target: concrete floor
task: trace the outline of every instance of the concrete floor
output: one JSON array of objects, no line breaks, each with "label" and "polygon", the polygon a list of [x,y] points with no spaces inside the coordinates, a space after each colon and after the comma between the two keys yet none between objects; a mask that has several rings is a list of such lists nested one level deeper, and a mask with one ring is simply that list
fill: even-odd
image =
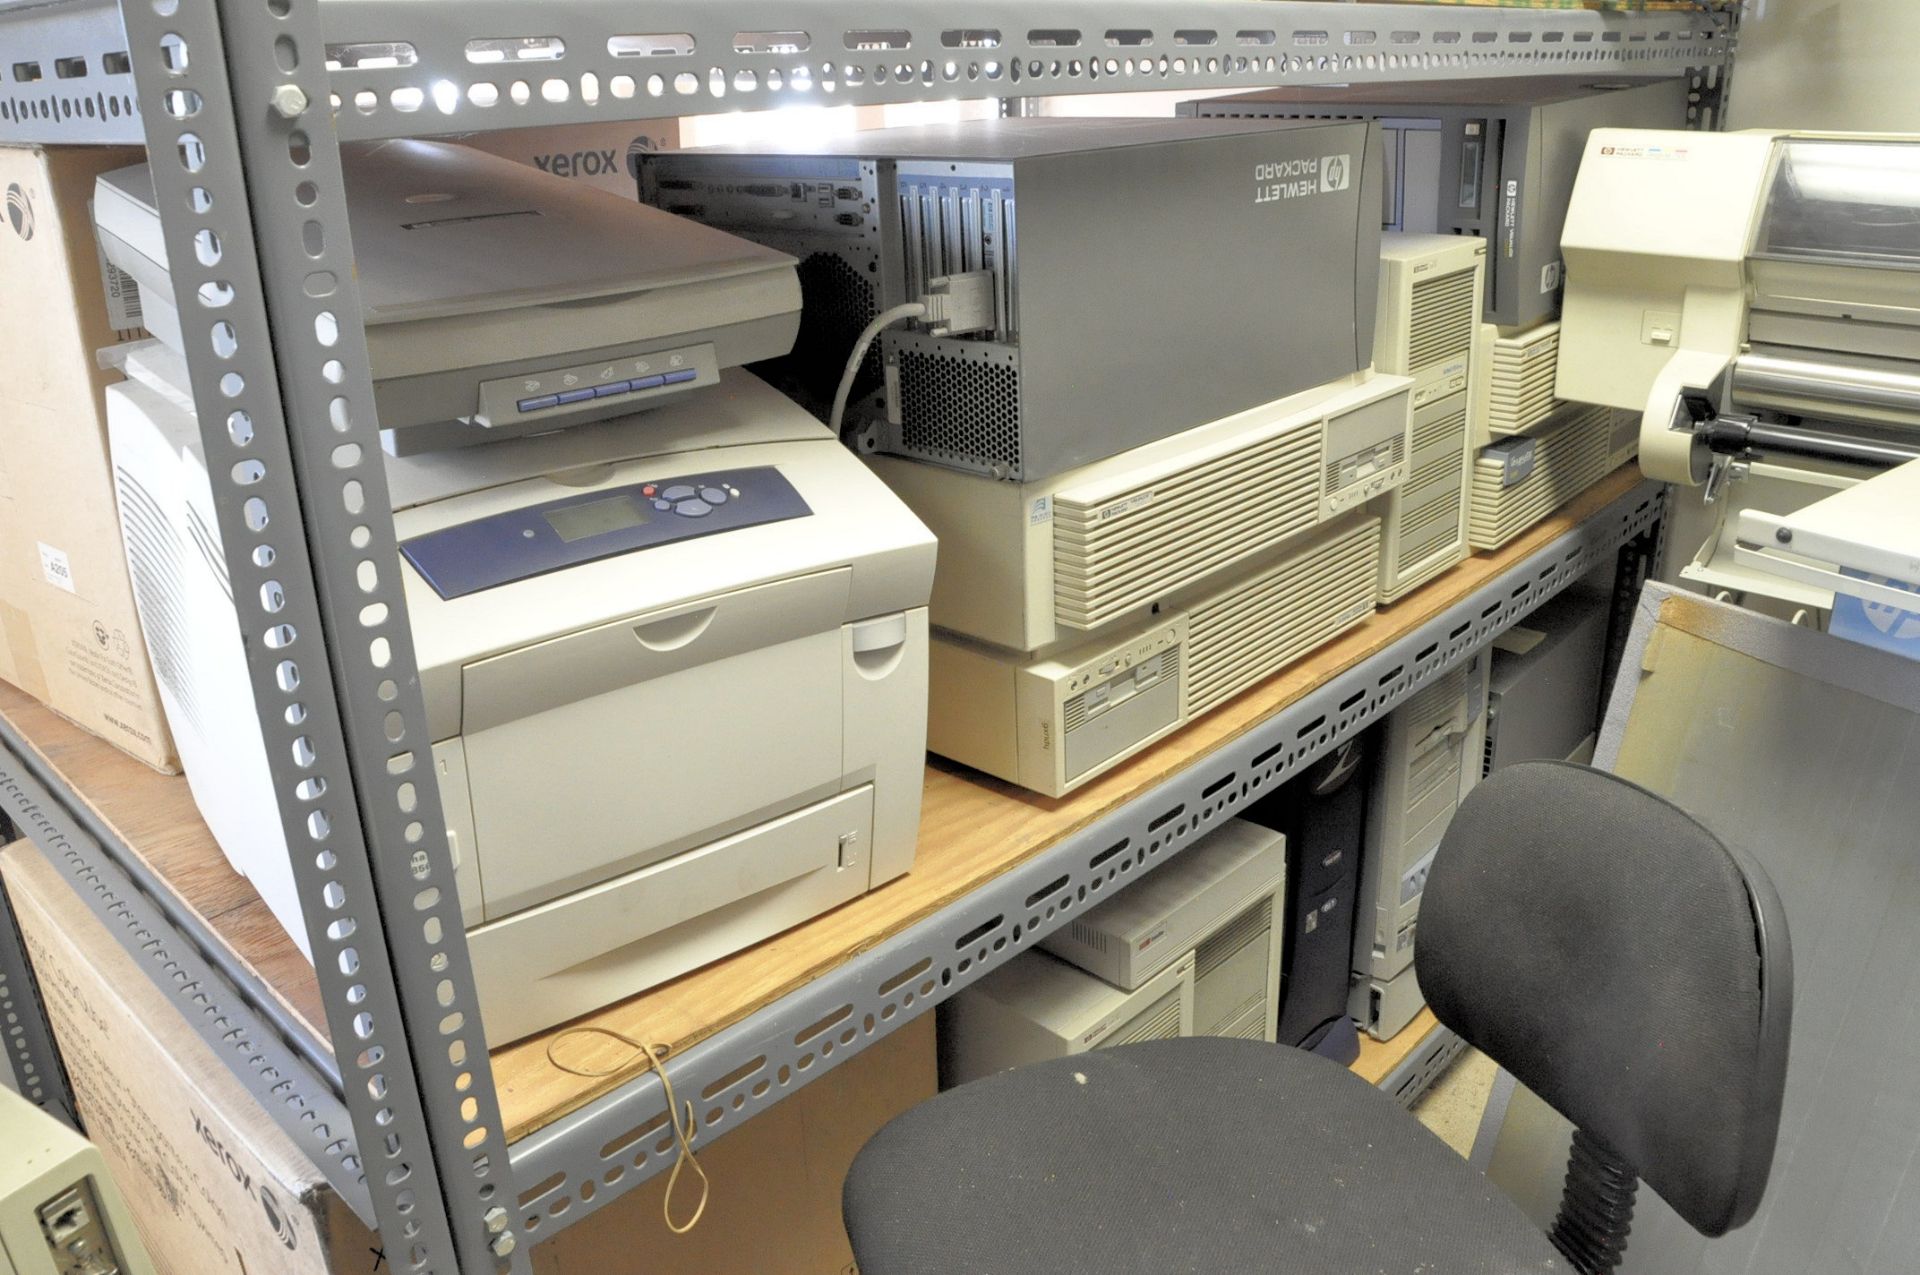
[{"label": "concrete floor", "polygon": [[1467,1049],[1413,1106],[1413,1113],[1431,1130],[1464,1158],[1469,1155],[1497,1073],[1497,1068],[1491,1059],[1476,1050]]}]

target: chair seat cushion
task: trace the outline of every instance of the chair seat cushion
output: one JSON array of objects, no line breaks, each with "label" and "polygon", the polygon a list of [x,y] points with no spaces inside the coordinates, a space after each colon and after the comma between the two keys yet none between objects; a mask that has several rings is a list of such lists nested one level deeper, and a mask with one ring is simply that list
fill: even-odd
[{"label": "chair seat cushion", "polygon": [[862,1150],[848,1178],[843,1204],[861,1275],[1119,1275],[1130,1272],[1199,1275],[1501,1275],[1571,1269],[1516,1205],[1387,1096],[1338,1065],[1304,1051],[1246,1040],[1195,1038],[1124,1046],[1018,1068],[956,1088],[895,1118]]}]

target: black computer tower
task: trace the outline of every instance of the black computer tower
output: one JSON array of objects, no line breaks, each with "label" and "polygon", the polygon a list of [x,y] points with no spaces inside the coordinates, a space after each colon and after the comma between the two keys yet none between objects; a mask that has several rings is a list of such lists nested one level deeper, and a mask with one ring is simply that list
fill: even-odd
[{"label": "black computer tower", "polygon": [[1373,747],[1371,736],[1361,736],[1345,743],[1241,814],[1243,818],[1281,832],[1287,838],[1287,914],[1282,957],[1282,982],[1276,1040],[1350,1063],[1359,1055],[1359,1040],[1348,1011],[1353,933]]}]

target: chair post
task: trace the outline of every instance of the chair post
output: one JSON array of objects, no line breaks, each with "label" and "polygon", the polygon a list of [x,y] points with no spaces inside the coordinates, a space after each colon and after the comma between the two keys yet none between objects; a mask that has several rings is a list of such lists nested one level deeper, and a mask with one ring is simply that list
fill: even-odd
[{"label": "chair post", "polygon": [[1611,1275],[1622,1262],[1631,1225],[1639,1178],[1633,1166],[1584,1129],[1574,1130],[1561,1206],[1550,1233],[1551,1242],[1572,1264],[1578,1275]]}]

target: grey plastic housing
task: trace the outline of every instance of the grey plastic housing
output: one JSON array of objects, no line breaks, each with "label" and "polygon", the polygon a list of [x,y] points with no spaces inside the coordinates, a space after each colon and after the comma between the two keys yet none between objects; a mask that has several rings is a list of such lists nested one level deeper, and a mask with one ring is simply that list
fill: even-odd
[{"label": "grey plastic housing", "polygon": [[867,439],[879,450],[1010,479],[1039,480],[1351,373],[1372,363],[1383,175],[1379,130],[1364,123],[1026,118],[873,130],[778,148],[710,148],[645,158],[641,189],[665,207],[810,258],[834,257],[847,268],[821,272],[807,299],[808,325],[855,307],[867,315],[916,298],[929,278],[979,268],[995,273],[999,314],[995,331],[963,339],[898,327],[882,339],[888,412]]},{"label": "grey plastic housing", "polygon": [[[1400,216],[1385,216],[1389,228],[1463,234],[1486,239],[1490,246],[1484,321],[1505,327],[1528,327],[1558,317],[1564,278],[1559,244],[1573,185],[1590,131],[1597,127],[1686,127],[1689,89],[1684,79],[1609,77],[1583,82],[1560,75],[1468,80],[1285,88],[1181,103],[1182,115],[1224,119],[1371,119],[1391,128],[1432,128],[1433,149],[1420,158],[1409,152],[1399,177],[1409,188]],[[1416,210],[1413,184],[1428,198]]]}]

